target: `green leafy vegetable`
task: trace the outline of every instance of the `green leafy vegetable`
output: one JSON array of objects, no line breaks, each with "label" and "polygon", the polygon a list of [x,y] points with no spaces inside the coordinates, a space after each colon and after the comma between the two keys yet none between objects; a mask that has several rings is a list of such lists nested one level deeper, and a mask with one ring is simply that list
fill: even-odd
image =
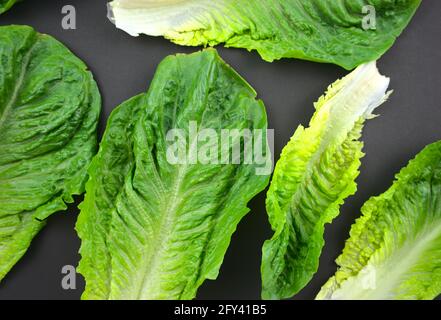
[{"label": "green leafy vegetable", "polygon": [[39,34],[27,26],[0,27],[0,281],[26,251],[32,239],[45,224],[45,219],[55,212],[66,209],[66,203],[73,202],[72,195],[78,195],[83,192],[87,176],[86,168],[96,151],[96,127],[101,105],[99,92],[90,72],[86,71],[86,66],[65,47],[50,36]]},{"label": "green leafy vegetable", "polygon": [[392,299],[432,299],[441,294],[441,141],[427,147],[398,174],[391,188],[383,194],[366,202],[362,209],[362,215],[352,227],[349,238],[342,254],[337,260],[338,268],[337,272],[323,287],[316,299],[373,299],[377,300]]},{"label": "green leafy vegetable", "polygon": [[163,36],[178,44],[194,46],[203,45],[216,45],[224,42],[227,47],[245,48],[249,50],[257,50],[264,60],[271,61],[286,58],[298,58],[312,61],[333,63],[350,70],[363,63],[376,60],[389,49],[408,23],[420,4],[422,0],[215,0],[114,0],[109,5],[109,17],[118,27],[135,36],[142,33],[154,36]]},{"label": "green leafy vegetable", "polygon": [[[176,143],[168,140],[170,132],[177,130],[190,146],[185,153],[192,160],[206,143],[212,147],[216,144],[205,142],[200,136],[206,128],[214,135],[228,129],[261,131],[265,134],[262,147],[262,164],[271,162],[266,139],[267,121],[263,102],[255,100],[256,93],[247,83],[222,61],[213,49],[190,55],[168,56],[159,66],[148,93],[137,96],[124,103],[112,112],[98,155],[93,160],[89,170],[90,178],[76,229],[82,240],[80,270],[86,280],[86,288],[82,299],[192,299],[205,279],[215,279],[236,226],[248,211],[247,202],[268,185],[270,172],[260,176],[258,162],[234,164],[195,161],[171,162],[169,156],[170,148]],[[213,154],[218,154],[220,148],[230,151],[243,144],[245,139],[239,138],[226,145],[215,146]],[[199,129],[193,133],[190,128],[192,123]]]},{"label": "green leafy vegetable", "polygon": [[5,12],[11,8],[18,0],[0,0],[0,14],[4,13]]},{"label": "green leafy vegetable", "polygon": [[277,164],[267,197],[266,205],[271,225],[275,233],[272,239],[265,242],[263,247],[262,270],[262,278],[263,284],[262,297],[266,299],[277,299],[291,297],[306,285],[317,270],[320,254],[324,243],[323,236],[325,224],[330,222],[338,215],[340,206],[347,197],[355,193],[356,189],[355,180],[359,173],[360,159],[363,155],[362,151],[363,143],[359,141],[365,120],[371,118],[373,110],[387,99],[386,91],[390,80],[379,74],[374,62],[361,66],[344,78],[333,84],[325,95],[315,104],[316,112],[311,121],[309,128],[299,127],[290,141],[283,151],[280,159]]}]

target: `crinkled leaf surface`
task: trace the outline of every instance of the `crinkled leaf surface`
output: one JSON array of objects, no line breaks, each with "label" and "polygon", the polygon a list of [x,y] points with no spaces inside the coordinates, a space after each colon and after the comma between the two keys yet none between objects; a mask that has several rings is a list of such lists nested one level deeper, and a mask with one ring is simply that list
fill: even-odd
[{"label": "crinkled leaf surface", "polygon": [[356,189],[355,179],[358,176],[363,143],[359,141],[364,121],[371,117],[373,110],[385,101],[389,80],[379,74],[374,62],[361,66],[344,78],[333,84],[325,95],[315,104],[316,110],[308,128],[300,126],[284,150],[277,164],[267,197],[266,205],[271,225],[275,233],[272,239],[265,242],[263,249],[262,272],[263,289],[262,296],[267,299],[277,299],[291,297],[306,285],[317,270],[320,254],[324,243],[323,236],[325,224],[331,222],[339,213],[339,208],[345,198],[355,193]]},{"label": "crinkled leaf surface", "polygon": [[0,0],[0,14],[4,13],[5,12],[11,8],[18,0]]},{"label": "crinkled leaf surface", "polygon": [[373,299],[377,300],[392,299],[432,299],[441,294],[441,141],[427,147],[398,174],[391,188],[382,195],[369,199],[362,208],[362,215],[353,226],[342,255],[337,259],[338,269],[335,275],[323,287],[317,297],[319,299]]},{"label": "crinkled leaf surface", "polygon": [[[82,240],[80,270],[87,281],[83,299],[192,299],[203,280],[216,278],[232,235],[243,216],[248,212],[247,202],[268,185],[269,175],[256,175],[258,164],[203,164],[199,161],[172,164],[166,154],[173,143],[166,138],[171,131],[178,129],[189,145],[189,159],[194,156],[194,146],[202,147],[206,144],[189,131],[189,122],[197,123],[199,130],[210,129],[217,133],[224,129],[260,129],[266,132],[267,123],[264,103],[255,99],[256,93],[250,86],[222,61],[213,49],[189,55],[168,56],[159,66],[148,93],[132,98],[114,110],[111,116],[98,154],[94,159],[89,170],[90,178],[76,229]],[[270,161],[265,135],[263,150],[264,160]],[[237,139],[228,146],[232,148],[239,145],[241,139]]]},{"label": "crinkled leaf surface", "polygon": [[[312,61],[333,63],[350,70],[363,63],[376,60],[389,49],[409,22],[422,0],[199,0],[114,0],[109,5],[109,16],[116,26],[135,36],[141,33],[156,36],[163,36],[180,45],[215,45],[223,43],[228,47],[245,48],[249,50],[257,50],[264,60],[270,61],[286,58],[298,58]],[[375,30],[371,28],[375,20]]]},{"label": "crinkled leaf surface", "polygon": [[44,225],[44,219],[53,213],[66,208],[66,203],[73,202],[72,195],[78,195],[84,192],[84,186],[87,179],[87,167],[96,151],[96,128],[101,104],[99,92],[91,74],[82,61],[77,58],[65,47],[50,36],[39,34],[27,26],[0,27],[0,280],[26,251],[33,237]]}]

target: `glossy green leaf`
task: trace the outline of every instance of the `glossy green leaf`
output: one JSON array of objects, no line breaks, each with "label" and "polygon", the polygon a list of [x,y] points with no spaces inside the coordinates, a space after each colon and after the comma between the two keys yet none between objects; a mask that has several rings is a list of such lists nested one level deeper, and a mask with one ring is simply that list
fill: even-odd
[{"label": "glossy green leaf", "polygon": [[257,50],[264,60],[271,61],[283,58],[298,58],[312,61],[333,63],[350,70],[363,63],[376,60],[389,49],[409,22],[422,0],[215,0],[114,0],[109,5],[109,18],[120,28],[132,35],[146,34],[154,36],[163,36],[180,45],[199,46],[197,45],[211,46],[223,43],[228,47],[244,48],[250,50]]},{"label": "glossy green leaf", "polygon": [[317,270],[320,254],[324,243],[323,236],[325,224],[331,222],[339,213],[339,208],[347,197],[355,193],[356,189],[355,180],[359,173],[360,159],[363,155],[362,151],[363,143],[359,141],[365,120],[371,118],[373,110],[386,100],[389,79],[379,74],[374,62],[361,66],[344,78],[333,84],[325,95],[315,104],[316,110],[308,128],[299,127],[284,150],[277,164],[267,196],[266,206],[272,228],[275,232],[271,240],[266,241],[263,247],[262,270],[262,280],[263,284],[262,295],[264,299],[278,299],[291,297],[306,285]]},{"label": "glossy green leaf", "polygon": [[[86,288],[82,299],[192,299],[205,279],[215,279],[236,226],[248,211],[247,203],[268,185],[270,171],[261,176],[258,162],[232,164],[201,163],[199,156],[197,161],[171,162],[168,153],[174,143],[167,138],[173,130],[179,130],[188,144],[187,154],[190,159],[207,143],[199,136],[206,128],[217,134],[226,129],[238,129],[261,130],[265,135],[262,146],[264,163],[268,164],[270,160],[266,136],[267,119],[263,103],[256,100],[256,93],[247,83],[222,61],[213,49],[189,55],[168,56],[159,66],[148,93],[137,96],[124,103],[112,112],[99,152],[92,162],[85,200],[82,204],[77,229],[82,242],[80,253],[82,257],[79,268],[86,281]],[[230,144],[216,146],[214,154],[218,153],[220,148],[230,151],[243,143],[243,139],[232,139]],[[190,129],[191,123],[197,124],[198,131],[192,133]]]},{"label": "glossy green leaf", "polygon": [[100,110],[100,97],[96,84],[86,66],[65,47],[50,36],[39,34],[27,26],[0,27],[0,281],[26,251],[32,239],[44,225],[47,217],[58,211],[66,209],[66,203],[74,202],[72,196],[82,194],[87,178],[87,167],[97,148],[96,127]]},{"label": "glossy green leaf", "polygon": [[388,191],[381,195],[368,200],[362,208],[362,215],[352,227],[349,238],[341,256],[337,259],[338,269],[335,275],[323,287],[317,297],[319,299],[372,299],[376,300],[395,299],[432,299],[441,294],[441,141],[427,147],[396,176],[396,180]]},{"label": "glossy green leaf", "polygon": [[18,0],[0,0],[0,14],[4,13],[5,12],[11,8]]}]

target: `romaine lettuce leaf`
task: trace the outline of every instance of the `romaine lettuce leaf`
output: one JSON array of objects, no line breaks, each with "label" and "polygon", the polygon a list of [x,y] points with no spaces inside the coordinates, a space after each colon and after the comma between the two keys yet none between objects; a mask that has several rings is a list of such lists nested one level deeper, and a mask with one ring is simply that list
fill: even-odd
[{"label": "romaine lettuce leaf", "polygon": [[368,200],[362,208],[362,217],[358,219],[351,229],[349,238],[341,256],[337,259],[338,271],[323,287],[316,299],[373,299],[377,300],[394,299],[432,299],[441,294],[441,142],[437,142],[427,147],[396,176],[396,180],[388,191],[381,195]]},{"label": "romaine lettuce leaf", "polygon": [[[82,241],[79,271],[85,276],[86,286],[82,299],[192,299],[205,279],[215,279],[236,226],[248,211],[247,203],[268,185],[270,172],[260,176],[257,163],[224,164],[211,162],[204,164],[200,161],[172,162],[167,156],[173,143],[166,138],[174,130],[178,130],[188,143],[188,159],[196,158],[196,151],[206,144],[197,136],[206,128],[217,134],[226,129],[238,129],[261,130],[264,135],[262,149],[264,163],[271,162],[266,136],[267,120],[263,103],[256,100],[256,93],[248,84],[220,59],[216,51],[207,50],[193,54],[167,57],[159,66],[148,93],[137,96],[124,103],[112,112],[100,148],[89,169],[90,179],[86,187],[86,195],[77,224],[77,230]],[[231,144],[221,146],[230,151],[241,145],[243,139],[232,139]],[[189,129],[190,123],[197,124],[198,134]]]},{"label": "romaine lettuce leaf", "polygon": [[315,105],[316,111],[308,128],[300,126],[283,151],[280,159],[277,163],[267,197],[266,205],[271,225],[275,233],[271,240],[266,241],[263,247],[262,268],[262,297],[266,299],[277,299],[291,297],[306,285],[317,270],[320,254],[324,243],[323,236],[325,224],[331,222],[339,213],[339,208],[346,198],[356,192],[355,180],[359,173],[360,160],[363,155],[362,151],[363,143],[359,141],[365,120],[373,117],[372,112],[387,99],[388,78],[380,75],[374,62],[360,66],[351,73],[331,86],[325,96],[321,97]]},{"label": "romaine lettuce leaf", "polygon": [[39,34],[27,26],[0,27],[0,281],[26,251],[32,239],[44,225],[47,217],[58,211],[66,209],[66,203],[74,202],[72,196],[83,193],[87,175],[87,166],[95,153],[97,145],[96,130],[101,104],[98,88],[86,66],[65,47],[50,36]]},{"label": "romaine lettuce leaf", "polygon": [[249,50],[257,50],[264,60],[270,61],[286,58],[298,58],[312,61],[333,63],[348,69],[352,69],[360,64],[376,60],[389,49],[409,22],[422,0],[199,0],[114,0],[109,5],[109,17],[118,27],[135,36],[142,34],[165,37],[178,44],[191,46],[206,45],[212,46],[223,43],[228,47],[245,48]]},{"label": "romaine lettuce leaf", "polygon": [[18,0],[0,0],[0,14],[4,13],[5,12],[11,8]]}]

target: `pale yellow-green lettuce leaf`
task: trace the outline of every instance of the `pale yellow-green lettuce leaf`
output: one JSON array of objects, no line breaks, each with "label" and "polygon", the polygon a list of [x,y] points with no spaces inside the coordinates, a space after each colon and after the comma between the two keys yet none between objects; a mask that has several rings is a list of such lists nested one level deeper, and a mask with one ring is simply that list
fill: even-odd
[{"label": "pale yellow-green lettuce leaf", "polygon": [[318,267],[319,259],[324,242],[323,237],[325,223],[331,222],[339,213],[339,208],[347,197],[355,193],[356,189],[355,179],[358,177],[363,144],[360,140],[363,126],[366,120],[373,117],[374,110],[386,100],[389,80],[378,72],[375,62],[360,66],[347,76],[330,86],[327,93],[315,104],[316,111],[308,127],[299,126],[291,140],[284,149],[277,164],[267,196],[266,205],[271,225],[275,233],[271,240],[266,241],[263,247],[262,270],[262,297],[268,299],[289,298],[303,288],[311,279]]}]

